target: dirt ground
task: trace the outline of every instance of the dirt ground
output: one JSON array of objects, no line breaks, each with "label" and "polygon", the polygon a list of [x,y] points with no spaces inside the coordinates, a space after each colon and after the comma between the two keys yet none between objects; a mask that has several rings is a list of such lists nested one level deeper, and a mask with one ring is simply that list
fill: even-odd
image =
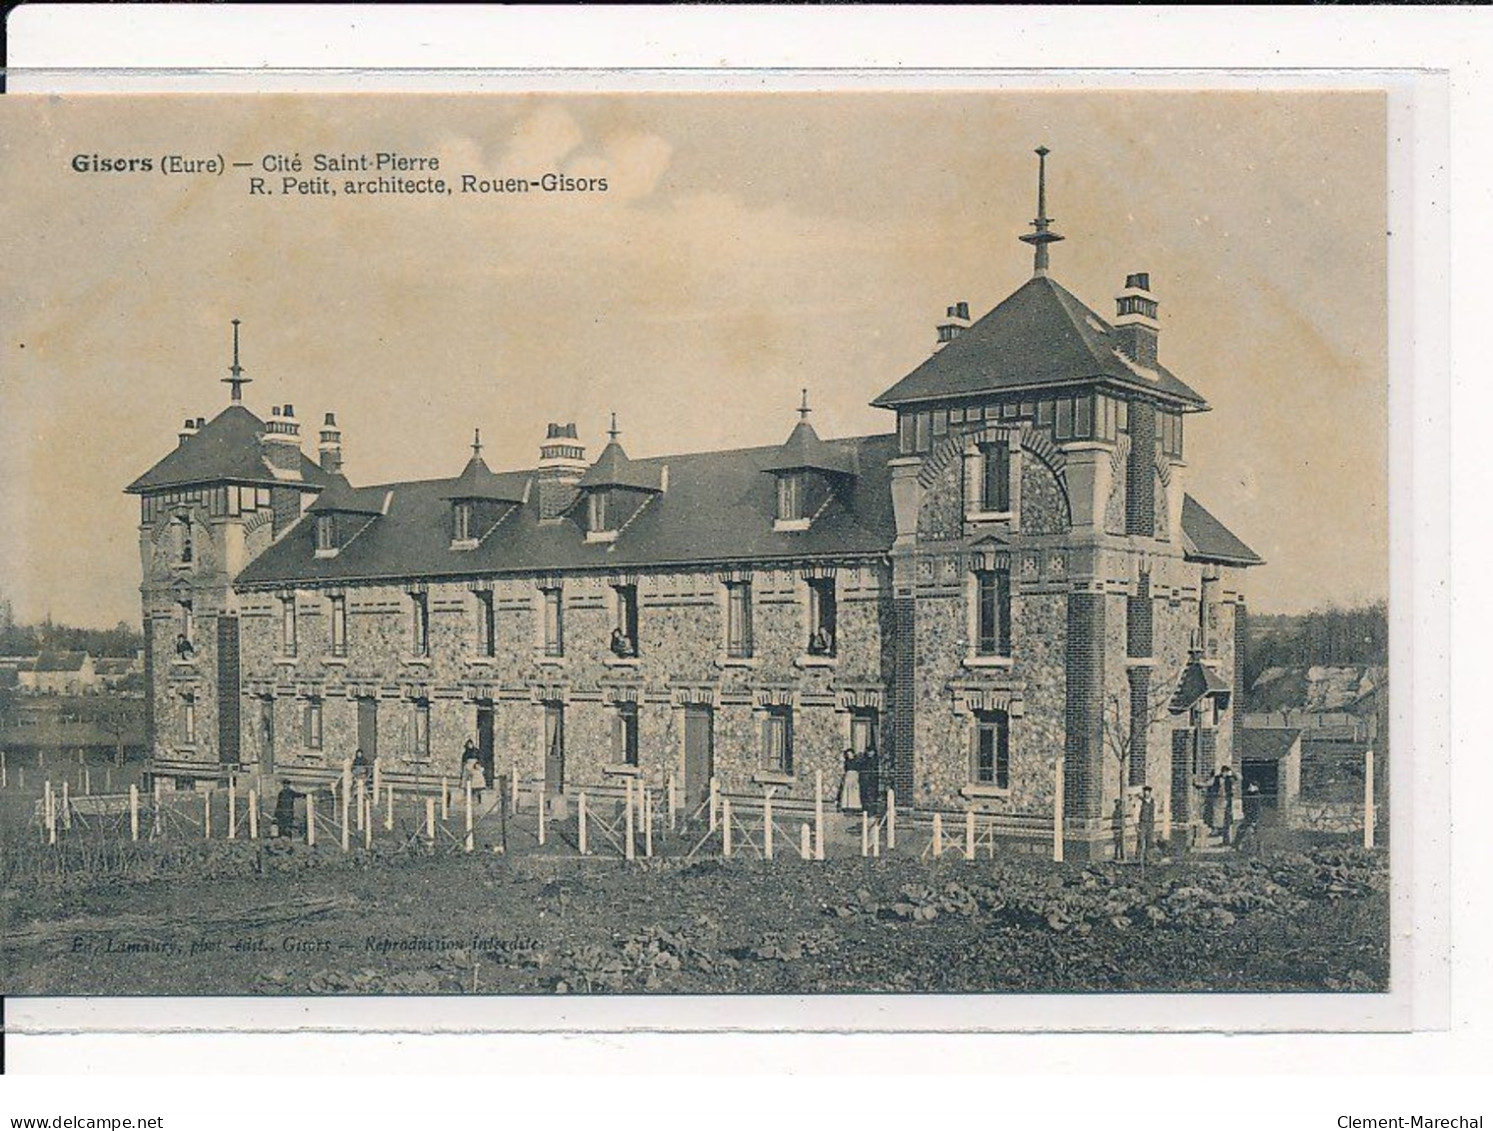
[{"label": "dirt ground", "polygon": [[1346,848],[1197,859],[1140,870],[1135,865],[1056,865],[1040,859],[884,859],[638,861],[389,850],[343,854],[333,846],[241,841],[132,847],[131,863],[105,879],[89,873],[10,875],[0,897],[0,993],[29,994],[748,993],[1138,991],[1376,991],[1388,985],[1387,855]]}]

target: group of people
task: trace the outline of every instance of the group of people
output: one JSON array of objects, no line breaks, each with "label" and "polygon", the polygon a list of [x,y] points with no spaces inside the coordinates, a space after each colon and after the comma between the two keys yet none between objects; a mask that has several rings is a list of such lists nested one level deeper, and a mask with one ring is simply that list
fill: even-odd
[{"label": "group of people", "polygon": [[858,755],[852,748],[846,748],[843,753],[843,774],[838,800],[838,808],[844,812],[856,812],[875,808],[879,801],[879,765],[874,747],[869,746]]},{"label": "group of people", "polygon": [[1205,791],[1204,808],[1204,822],[1218,836],[1224,846],[1232,845],[1242,849],[1248,840],[1258,852],[1259,844],[1259,826],[1264,800],[1257,783],[1251,780],[1240,788],[1240,783],[1231,766],[1225,765],[1217,771]]}]

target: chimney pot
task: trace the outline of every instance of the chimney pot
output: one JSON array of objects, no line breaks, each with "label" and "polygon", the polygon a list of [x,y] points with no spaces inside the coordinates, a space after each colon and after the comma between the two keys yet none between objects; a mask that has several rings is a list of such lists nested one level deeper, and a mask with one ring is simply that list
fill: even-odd
[{"label": "chimney pot", "polygon": [[1157,320],[1158,304],[1149,287],[1149,275],[1145,271],[1127,274],[1124,289],[1117,299],[1117,314],[1115,325],[1119,348],[1130,360],[1141,366],[1153,368],[1157,365],[1159,324]]},{"label": "chimney pot", "polygon": [[195,427],[199,430],[205,426],[205,417],[196,417]]},{"label": "chimney pot", "polygon": [[336,427],[335,413],[329,412],[325,414],[324,426],[328,427]]},{"label": "chimney pot", "polygon": [[290,403],[283,406],[283,415],[287,418],[293,418],[294,414],[293,411],[293,407]]},{"label": "chimney pot", "polygon": [[1134,273],[1127,275],[1125,284],[1127,289],[1132,288],[1149,291],[1149,274],[1144,273]]},{"label": "chimney pot", "polygon": [[189,418],[184,421],[183,429],[190,430],[194,427],[194,423],[193,419]]}]

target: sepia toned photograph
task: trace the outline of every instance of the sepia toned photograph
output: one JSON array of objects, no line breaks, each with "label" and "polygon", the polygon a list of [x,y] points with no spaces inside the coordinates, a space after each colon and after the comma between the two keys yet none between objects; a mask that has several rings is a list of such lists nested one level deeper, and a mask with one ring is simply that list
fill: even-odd
[{"label": "sepia toned photograph", "polygon": [[9,267],[0,283],[0,526],[0,994],[18,996],[1388,994],[1402,974],[1390,964],[1389,415],[1386,96],[1377,90],[962,90],[836,92],[5,97],[0,103],[0,221]]}]

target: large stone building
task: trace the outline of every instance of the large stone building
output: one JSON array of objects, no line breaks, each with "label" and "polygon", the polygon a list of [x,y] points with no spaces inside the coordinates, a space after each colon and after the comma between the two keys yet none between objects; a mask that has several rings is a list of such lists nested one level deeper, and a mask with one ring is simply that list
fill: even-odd
[{"label": "large stone building", "polygon": [[128,488],[141,497],[142,589],[158,774],[186,781],[241,771],[293,777],[335,768],[359,746],[393,772],[427,782],[456,773],[464,739],[476,740],[490,771],[543,782],[551,794],[604,789],[630,775],[701,797],[713,775],[725,792],[808,802],[819,770],[828,789],[838,782],[845,750],[870,751],[903,807],[990,812],[1013,843],[1049,837],[1061,762],[1066,833],[1076,851],[1102,849],[1114,798],[1151,783],[1173,828],[1199,819],[1199,784],[1231,758],[1244,607],[1242,570],[1260,559],[1184,491],[1183,422],[1207,403],[1157,360],[1157,300],[1144,273],[1127,277],[1113,320],[1102,318],[1048,275],[1048,245],[1056,239],[1039,195],[1033,278],[976,321],[963,303],[949,308],[931,357],[871,402],[896,415],[892,433],[828,441],[802,416],[780,446],[631,459],[614,432],[593,462],[573,424],[551,425],[533,467],[492,472],[478,444],[453,478],[353,487],[341,470],[341,436],[328,413],[314,462],[304,455],[293,406],[277,406],[265,422],[244,407],[236,347],[230,406],[212,420],[188,421],[177,448]]}]

